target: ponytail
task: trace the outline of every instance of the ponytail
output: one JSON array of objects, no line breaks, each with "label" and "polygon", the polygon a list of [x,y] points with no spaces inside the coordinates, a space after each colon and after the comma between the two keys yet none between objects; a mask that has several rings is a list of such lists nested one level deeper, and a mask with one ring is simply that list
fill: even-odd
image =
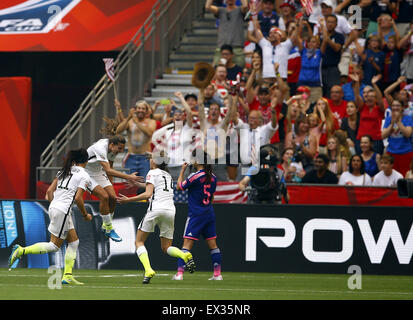
[{"label": "ponytail", "polygon": [[74,150],[69,151],[69,152],[64,160],[64,162],[63,166],[59,172],[57,176],[58,179],[64,179],[69,175],[71,171],[71,167],[75,164],[79,164],[86,163],[88,160],[88,155],[87,151],[83,148],[78,149]]},{"label": "ponytail", "polygon": [[208,164],[204,164],[204,168],[206,175],[206,182],[207,184],[211,183],[212,179],[212,165]]}]

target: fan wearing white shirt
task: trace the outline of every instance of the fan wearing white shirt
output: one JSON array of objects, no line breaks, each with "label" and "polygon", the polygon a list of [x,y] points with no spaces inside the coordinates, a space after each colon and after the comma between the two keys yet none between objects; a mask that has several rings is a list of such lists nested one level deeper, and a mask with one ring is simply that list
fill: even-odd
[{"label": "fan wearing white shirt", "polygon": [[373,181],[373,185],[375,186],[397,187],[397,182],[399,179],[403,179],[403,178],[402,174],[397,171],[393,169],[394,158],[390,155],[389,154],[385,154],[381,157],[380,162],[380,166],[382,170],[374,176]]},{"label": "fan wearing white shirt", "polygon": [[361,155],[355,154],[350,158],[349,165],[349,171],[343,172],[339,180],[339,185],[364,186],[372,186],[372,180],[370,176],[365,172],[365,166],[364,161]]},{"label": "fan wearing white shirt", "polygon": [[270,28],[268,39],[264,37],[260,29],[259,21],[253,16],[254,26],[254,35],[262,49],[263,63],[263,79],[275,79],[277,75],[274,66],[275,62],[279,64],[278,72],[283,79],[286,80],[288,76],[288,60],[291,49],[298,44],[298,35],[297,28],[293,27],[290,37],[283,41],[284,35],[283,31],[275,27]]}]

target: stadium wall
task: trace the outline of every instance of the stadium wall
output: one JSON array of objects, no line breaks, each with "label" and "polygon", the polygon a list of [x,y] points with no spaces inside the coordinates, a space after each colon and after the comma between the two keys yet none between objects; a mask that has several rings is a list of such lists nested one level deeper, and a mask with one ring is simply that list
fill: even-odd
[{"label": "stadium wall", "polygon": [[[413,229],[410,208],[396,207],[280,205],[216,204],[215,208],[218,237],[217,241],[223,255],[223,271],[289,273],[317,273],[340,274],[346,273],[350,266],[359,266],[363,274],[402,275],[412,275]],[[110,242],[100,233],[101,217],[97,214],[98,202],[87,202],[87,210],[95,216],[91,223],[84,222],[76,207],[73,214],[75,226],[80,239],[79,252],[75,267],[85,269],[142,269],[135,253],[134,243],[136,228],[148,208],[146,203],[128,204],[117,207],[113,225],[124,240],[120,243]],[[2,200],[0,208],[0,267],[6,267],[10,248],[15,242],[26,246],[39,241],[47,241],[49,236],[47,231],[48,219],[47,211],[48,203],[43,201]],[[176,260],[162,253],[157,231],[148,240],[147,244],[152,266],[158,270],[175,270]],[[64,250],[55,254],[24,257],[18,267],[29,267],[46,268],[52,265],[63,267]],[[203,271],[212,270],[208,249],[202,239],[192,251],[197,263],[197,269]],[[177,211],[175,224],[174,245],[181,246],[182,236],[187,214],[187,204],[176,204]]]}]

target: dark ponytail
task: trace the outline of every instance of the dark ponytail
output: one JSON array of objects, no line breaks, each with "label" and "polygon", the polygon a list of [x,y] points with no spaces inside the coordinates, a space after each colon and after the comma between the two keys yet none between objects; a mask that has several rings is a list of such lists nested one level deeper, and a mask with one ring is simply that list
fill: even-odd
[{"label": "dark ponytail", "polygon": [[206,182],[207,184],[211,183],[212,179],[212,165],[210,164],[211,162],[207,160],[210,160],[210,157],[208,153],[204,152],[204,161],[203,165],[206,175]]},{"label": "dark ponytail", "polygon": [[73,150],[69,151],[69,152],[64,160],[64,163],[62,168],[59,172],[57,176],[58,179],[64,179],[69,175],[71,171],[71,167],[75,164],[79,164],[86,163],[88,160],[88,154],[86,150],[87,149],[81,148],[79,149]]}]

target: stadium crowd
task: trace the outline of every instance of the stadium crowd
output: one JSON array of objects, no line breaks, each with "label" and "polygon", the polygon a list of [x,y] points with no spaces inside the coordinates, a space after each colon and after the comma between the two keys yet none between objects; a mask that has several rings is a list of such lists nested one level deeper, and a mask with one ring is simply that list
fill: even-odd
[{"label": "stadium crowd", "polygon": [[[176,181],[182,163],[188,160],[193,149],[200,144],[213,152],[216,163],[214,170],[219,181],[240,181],[243,175],[241,169],[255,164],[259,147],[272,143],[278,151],[278,168],[283,174],[286,182],[301,183],[325,183],[329,184],[395,186],[397,179],[404,177],[411,178],[413,174],[413,24],[413,0],[313,0],[311,10],[301,4],[311,1],[249,0],[228,0],[220,1],[206,0],[205,9],[217,17],[217,45],[212,64],[215,70],[214,77],[198,95],[175,92],[177,103],[172,98],[158,101],[151,107],[146,101],[138,101],[126,117],[116,101],[119,123],[117,134],[127,129],[129,154],[124,162],[125,167],[144,176],[149,167],[144,153],[160,146],[167,150],[170,161],[168,168]],[[162,104],[163,112],[157,111]]]}]

